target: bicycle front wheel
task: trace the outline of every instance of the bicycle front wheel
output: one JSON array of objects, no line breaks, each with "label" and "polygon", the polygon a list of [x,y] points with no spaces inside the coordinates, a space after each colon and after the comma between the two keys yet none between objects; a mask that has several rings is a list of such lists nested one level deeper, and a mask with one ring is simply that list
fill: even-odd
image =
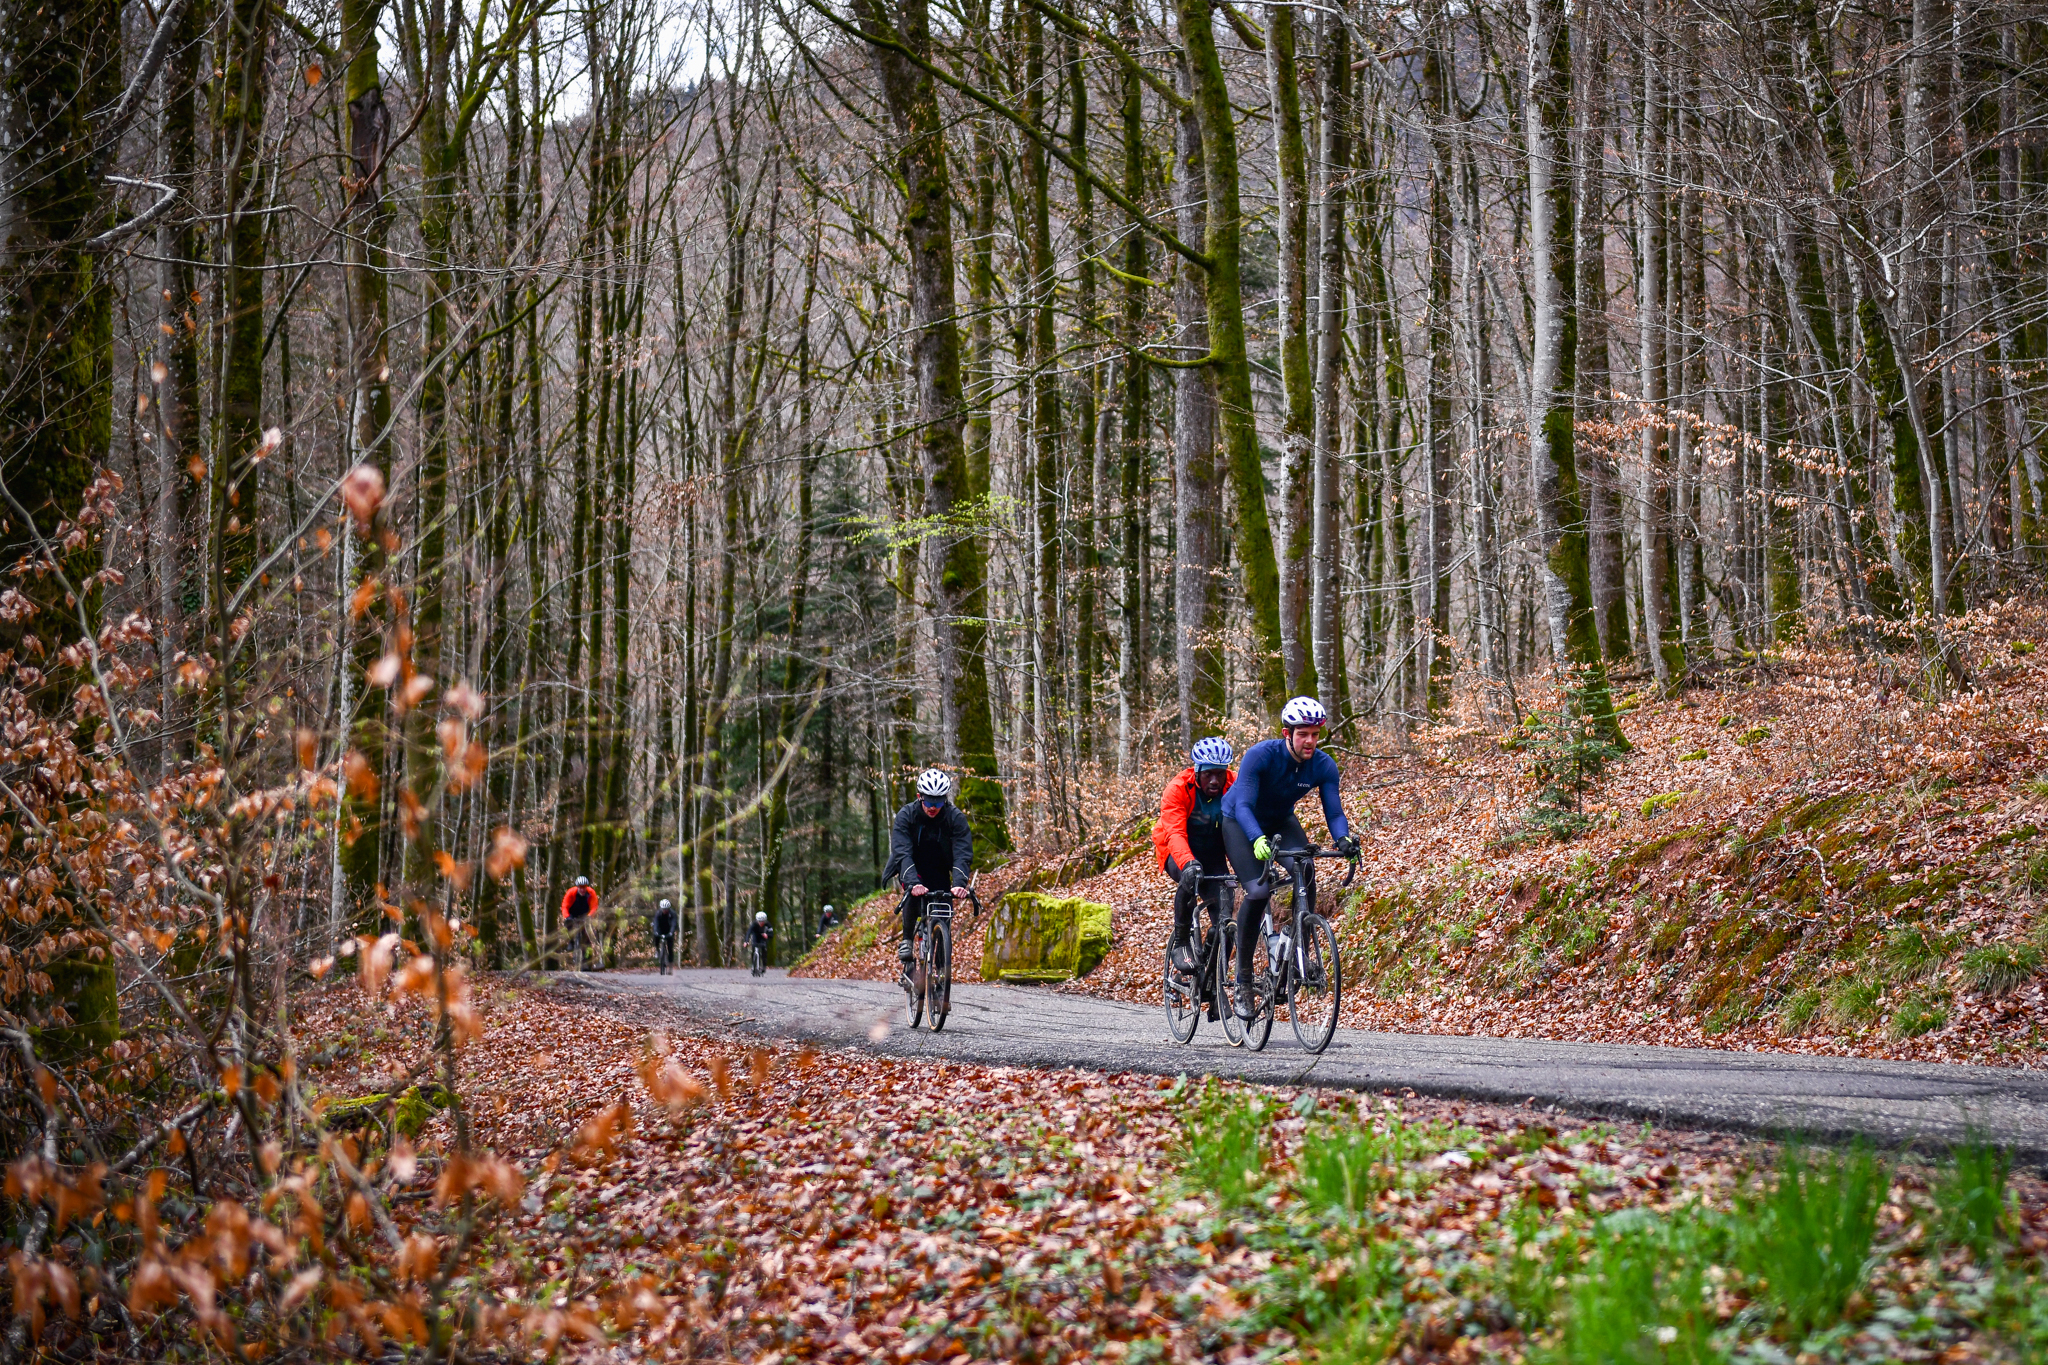
[{"label": "bicycle front wheel", "polygon": [[942,923],[933,925],[930,938],[931,965],[928,988],[928,1012],[931,1031],[937,1032],[942,1029],[950,1012],[951,960],[949,929]]},{"label": "bicycle front wheel", "polygon": [[908,996],[908,1009],[909,1027],[914,1030],[921,1024],[924,1012],[925,996],[929,975],[927,955],[927,944],[924,934],[920,933],[916,939],[909,977]]},{"label": "bicycle front wheel", "polygon": [[1341,968],[1339,951],[1331,925],[1319,915],[1310,913],[1298,917],[1299,953],[1290,1009],[1295,1034],[1306,1051],[1319,1054],[1328,1047],[1335,1031],[1341,1002]]},{"label": "bicycle front wheel", "polygon": [[1175,1041],[1184,1044],[1191,1040],[1197,1029],[1200,1012],[1199,992],[1195,972],[1181,972],[1175,965],[1172,946],[1170,940],[1165,954],[1162,990],[1164,1007],[1170,1034]]},{"label": "bicycle front wheel", "polygon": [[1226,1039],[1233,1046],[1243,1046],[1246,1040],[1245,1023],[1238,1018],[1235,1009],[1236,937],[1234,923],[1225,922],[1221,927],[1223,938],[1214,955],[1214,995]]},{"label": "bicycle front wheel", "polygon": [[1251,942],[1253,981],[1253,1018],[1245,1025],[1246,1045],[1251,1051],[1262,1051],[1269,1040],[1275,1019],[1282,966],[1273,962],[1268,951],[1266,935],[1254,931]]}]

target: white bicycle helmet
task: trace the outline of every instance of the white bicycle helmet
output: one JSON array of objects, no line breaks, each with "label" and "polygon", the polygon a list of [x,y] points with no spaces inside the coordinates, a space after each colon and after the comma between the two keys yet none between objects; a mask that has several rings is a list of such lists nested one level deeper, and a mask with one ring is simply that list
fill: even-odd
[{"label": "white bicycle helmet", "polygon": [[754,918],[756,924],[764,924],[768,922],[768,917],[765,911],[757,911]]},{"label": "white bicycle helmet", "polygon": [[1232,746],[1224,737],[1215,736],[1198,740],[1193,747],[1190,755],[1192,764],[1197,768],[1227,768],[1234,758]]},{"label": "white bicycle helmet", "polygon": [[1288,701],[1282,709],[1280,718],[1282,726],[1289,729],[1305,726],[1320,726],[1328,723],[1328,713],[1317,699],[1307,696],[1299,696]]},{"label": "white bicycle helmet", "polygon": [[664,898],[659,901],[659,910],[667,911],[672,909],[672,904],[669,899]]},{"label": "white bicycle helmet", "polygon": [[934,768],[928,768],[919,774],[916,784],[917,793],[920,797],[932,800],[943,800],[950,796],[952,788],[951,779],[944,771]]},{"label": "white bicycle helmet", "polygon": [[586,876],[578,876],[575,880],[575,886],[579,887],[587,887],[591,884]]}]

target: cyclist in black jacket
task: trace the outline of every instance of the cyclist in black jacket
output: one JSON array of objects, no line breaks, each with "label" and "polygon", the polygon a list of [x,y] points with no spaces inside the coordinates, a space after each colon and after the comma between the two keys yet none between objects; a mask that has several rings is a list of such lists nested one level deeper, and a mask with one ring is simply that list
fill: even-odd
[{"label": "cyclist in black jacket", "polygon": [[951,887],[954,897],[965,897],[972,868],[972,833],[965,815],[950,801],[951,779],[939,769],[926,769],[917,780],[918,798],[897,812],[891,831],[891,857],[883,878],[899,877],[906,893],[902,904],[902,940],[899,946],[899,963],[908,977],[914,936],[930,886]]},{"label": "cyclist in black jacket", "polygon": [[750,948],[758,947],[761,951],[763,964],[767,963],[772,942],[772,930],[767,913],[763,911],[757,911],[753,922],[748,928],[747,939]]}]

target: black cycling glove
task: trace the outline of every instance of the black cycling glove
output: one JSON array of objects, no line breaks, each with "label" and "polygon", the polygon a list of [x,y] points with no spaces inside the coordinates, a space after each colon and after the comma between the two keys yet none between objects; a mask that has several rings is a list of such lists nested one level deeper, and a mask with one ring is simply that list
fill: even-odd
[{"label": "black cycling glove", "polygon": [[1336,850],[1347,858],[1354,859],[1359,858],[1361,850],[1359,842],[1355,837],[1348,834],[1338,838],[1334,841]]},{"label": "black cycling glove", "polygon": [[1182,890],[1193,895],[1198,889],[1198,883],[1203,871],[1201,864],[1197,862],[1192,862],[1181,869],[1179,876],[1179,885]]}]

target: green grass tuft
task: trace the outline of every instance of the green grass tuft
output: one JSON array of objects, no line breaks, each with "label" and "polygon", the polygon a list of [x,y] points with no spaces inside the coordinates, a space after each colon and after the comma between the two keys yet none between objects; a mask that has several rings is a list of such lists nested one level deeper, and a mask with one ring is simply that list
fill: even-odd
[{"label": "green grass tuft", "polygon": [[1827,1005],[1827,1016],[1837,1027],[1850,1028],[1862,1026],[1875,1018],[1879,1010],[1882,988],[1877,982],[1867,977],[1852,977],[1837,984],[1829,994]]},{"label": "green grass tuft", "polygon": [[1622,1362],[1664,1362],[1705,1365],[1728,1358],[1713,1338],[1717,1322],[1706,1271],[1719,1257],[1725,1233],[1716,1220],[1694,1214],[1660,1218],[1643,1210],[1628,1210],[1605,1219],[1571,1285],[1568,1317],[1552,1358],[1559,1365],[1605,1365]]},{"label": "green grass tuft", "polygon": [[1780,1011],[1784,1033],[1795,1035],[1804,1033],[1823,1009],[1825,1002],[1821,992],[1817,988],[1807,987],[1796,992],[1786,1000]]},{"label": "green grass tuft", "polygon": [[1917,1037],[1944,1027],[1949,1019],[1948,997],[1946,991],[1923,989],[1910,992],[1894,1011],[1889,1022],[1889,1033],[1896,1039]]},{"label": "green grass tuft", "polygon": [[1880,951],[1880,958],[1892,980],[1904,981],[1922,979],[1936,972],[1948,953],[1948,944],[1939,936],[1930,936],[1918,928],[1907,927],[1896,930],[1886,938]]},{"label": "green grass tuft", "polygon": [[1785,1150],[1776,1179],[1761,1193],[1741,1196],[1733,1224],[1735,1262],[1751,1279],[1760,1281],[1794,1341],[1839,1321],[1849,1299],[1867,1277],[1878,1214],[1890,1188],[1890,1170],[1867,1148],[1860,1146],[1845,1153],[1811,1156],[1792,1146]]},{"label": "green grass tuft", "polygon": [[2041,970],[2045,958],[2042,948],[2032,943],[1993,943],[1971,948],[1962,958],[1961,967],[1963,978],[1971,990],[1992,995],[2007,994],[2023,985]]},{"label": "green grass tuft", "polygon": [[1263,1101],[1254,1096],[1224,1092],[1212,1082],[1206,1086],[1186,1129],[1184,1151],[1186,1176],[1195,1187],[1214,1194],[1225,1207],[1243,1204],[1265,1181],[1267,1115]]},{"label": "green grass tuft", "polygon": [[1934,1231],[1943,1245],[1968,1247],[1980,1263],[1989,1262],[1998,1248],[2012,1235],[2011,1199],[2007,1187],[2011,1156],[2003,1149],[1987,1143],[1969,1142],[1955,1149],[1932,1191],[1937,1211]]},{"label": "green grass tuft", "polygon": [[[2023,865],[2024,881],[2027,889],[2036,893],[2048,893],[2048,848],[2031,854]],[[2029,783],[2030,789],[2037,783],[2044,789],[2038,794],[2048,795],[2048,779],[2035,779],[2034,783]]]}]

